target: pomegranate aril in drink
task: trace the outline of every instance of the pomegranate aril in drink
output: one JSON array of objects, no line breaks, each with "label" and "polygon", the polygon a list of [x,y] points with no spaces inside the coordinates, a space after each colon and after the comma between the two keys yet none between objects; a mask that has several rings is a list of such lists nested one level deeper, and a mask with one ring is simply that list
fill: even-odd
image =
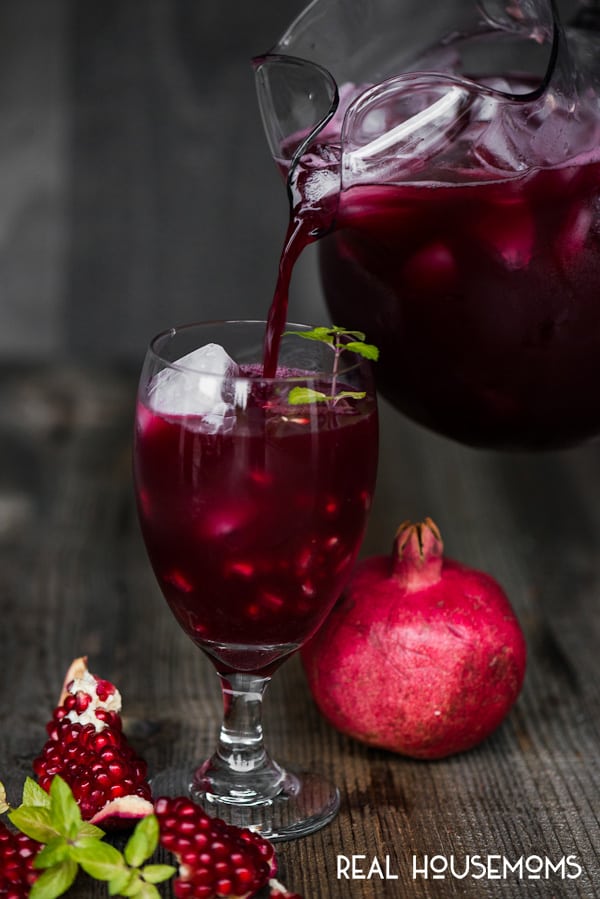
[{"label": "pomegranate aril in drink", "polygon": [[[243,646],[248,670],[262,671],[273,662],[263,651],[274,646],[274,653],[299,643],[313,632],[339,593],[342,575],[336,562],[355,548],[365,524],[365,504],[349,502],[348,495],[371,492],[376,464],[377,428],[376,414],[370,399],[349,407],[303,415],[302,407],[288,407],[278,394],[265,396],[264,382],[252,377],[251,367],[240,372],[248,375],[250,412],[232,432],[212,434],[190,428],[187,417],[161,417],[144,405],[144,417],[155,415],[156,425],[137,432],[134,458],[136,483],[147,492],[154,507],[162,509],[160,517],[146,515],[140,504],[140,519],[146,544],[165,597],[181,626],[198,645],[229,667],[233,659],[215,647]],[[325,545],[334,536],[340,543],[334,549]],[[311,588],[301,592],[303,582]]]},{"label": "pomegranate aril in drink", "polygon": [[446,243],[439,241],[418,249],[407,261],[402,271],[403,277],[411,284],[418,284],[421,289],[428,290],[450,289],[454,285],[457,275],[457,264],[451,249]]}]

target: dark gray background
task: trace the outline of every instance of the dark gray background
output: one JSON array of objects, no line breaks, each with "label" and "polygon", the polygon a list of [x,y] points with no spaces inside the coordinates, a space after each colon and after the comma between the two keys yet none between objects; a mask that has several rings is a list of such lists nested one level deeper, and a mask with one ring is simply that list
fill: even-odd
[{"label": "dark gray background", "polygon": [[[57,356],[139,358],[149,336],[157,330],[182,321],[225,316],[264,316],[271,298],[287,215],[286,192],[269,154],[256,99],[250,57],[269,48],[304,4],[301,0],[260,0],[256,3],[171,0],[1,0],[0,5],[0,352],[3,358]],[[295,317],[320,317],[320,294],[309,252],[295,275],[293,309]]]},{"label": "dark gray background", "polygon": [[[0,0],[0,357],[140,359],[149,335],[174,323],[217,317],[264,317],[271,298],[288,211],[285,189],[270,157],[259,114],[250,59],[269,48],[305,5],[305,0],[101,0]],[[290,317],[315,323],[329,321],[316,276],[315,246],[308,248],[297,267],[292,284]],[[572,10],[577,0],[563,2]]]}]

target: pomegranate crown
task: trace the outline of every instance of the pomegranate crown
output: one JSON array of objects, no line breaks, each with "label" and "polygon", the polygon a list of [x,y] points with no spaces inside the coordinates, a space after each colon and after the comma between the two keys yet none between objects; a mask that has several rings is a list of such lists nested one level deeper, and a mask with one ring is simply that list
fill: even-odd
[{"label": "pomegranate crown", "polygon": [[413,592],[430,586],[438,582],[441,576],[444,544],[439,529],[432,519],[428,517],[422,522],[414,523],[407,521],[403,522],[396,531],[393,550],[392,573],[394,580],[408,592]]}]

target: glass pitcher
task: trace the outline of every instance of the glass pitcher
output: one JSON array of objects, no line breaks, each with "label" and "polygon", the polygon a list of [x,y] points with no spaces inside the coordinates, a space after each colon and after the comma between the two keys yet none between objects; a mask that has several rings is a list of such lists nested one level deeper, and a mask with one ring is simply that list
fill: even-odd
[{"label": "glass pitcher", "polygon": [[316,239],[324,294],[334,322],[361,331],[382,350],[376,372],[381,393],[399,409],[429,428],[471,445],[508,448],[544,448],[574,444],[600,431],[600,268],[600,126],[595,3],[588,3],[564,29],[552,0],[451,0],[433,5],[412,0],[313,0],[268,53],[254,60],[259,102],[272,153],[287,182],[296,248],[284,255]]}]

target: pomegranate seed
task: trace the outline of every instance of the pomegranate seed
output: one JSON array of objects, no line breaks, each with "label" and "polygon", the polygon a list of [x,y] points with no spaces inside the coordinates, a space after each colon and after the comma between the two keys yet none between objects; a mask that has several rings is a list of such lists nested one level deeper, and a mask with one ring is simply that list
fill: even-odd
[{"label": "pomegranate seed", "polygon": [[261,593],[261,600],[270,610],[274,611],[278,611],[284,604],[283,599],[279,596],[268,591],[264,590]]},{"label": "pomegranate seed", "polygon": [[96,693],[98,697],[102,702],[106,702],[110,697],[114,696],[116,690],[113,684],[106,680],[101,679],[97,679]]},{"label": "pomegranate seed", "polygon": [[[68,687],[62,705],[55,709],[52,720],[47,727],[48,740],[32,766],[42,788],[49,790],[53,777],[58,773],[69,784],[80,807],[83,818],[88,820],[100,812],[109,801],[124,799],[135,795],[150,801],[151,795],[146,779],[147,768],[143,760],[139,759],[122,734],[121,718],[117,710],[119,697],[116,688],[108,681],[96,678],[85,669]],[[90,692],[84,690],[68,693],[85,678],[90,685]],[[102,707],[109,702],[112,708]]]},{"label": "pomegranate seed", "polygon": [[203,809],[186,799],[161,799],[154,804],[160,827],[160,838],[162,846],[175,854],[179,862],[179,875],[174,884],[174,895],[179,899],[212,899],[220,896],[245,895],[258,889],[267,883],[274,858],[273,846],[258,835],[248,836],[249,832],[226,824],[222,820],[209,818]]},{"label": "pomegranate seed", "polygon": [[245,578],[249,578],[253,576],[254,572],[254,568],[253,564],[248,562],[239,561],[231,563],[227,568],[230,573],[238,575]]},{"label": "pomegranate seed", "polygon": [[164,580],[180,591],[186,593],[192,592],[194,589],[193,583],[181,572],[177,570],[173,570],[164,576]]},{"label": "pomegranate seed", "polygon": [[78,714],[82,714],[85,710],[86,711],[91,701],[91,696],[83,691],[78,691],[75,696],[75,709]]},{"label": "pomegranate seed", "polygon": [[118,756],[114,746],[110,744],[107,744],[101,749],[100,754],[101,759],[104,764],[109,764],[115,760]]},{"label": "pomegranate seed", "polygon": [[241,888],[248,887],[252,883],[253,879],[253,872],[248,868],[239,867],[241,868],[237,868],[235,872],[238,884]]},{"label": "pomegranate seed", "polygon": [[99,753],[106,747],[111,745],[110,737],[103,730],[95,735],[93,742],[93,747],[95,751]]},{"label": "pomegranate seed", "polygon": [[108,772],[109,776],[113,782],[122,782],[127,774],[127,768],[124,763],[117,760],[111,760],[108,765]]},{"label": "pomegranate seed", "polygon": [[41,845],[23,834],[13,832],[2,822],[0,822],[0,896],[10,899],[25,899],[29,894],[31,887],[39,875],[33,868],[33,860],[41,848]]},{"label": "pomegranate seed", "polygon": [[254,469],[250,471],[250,477],[254,483],[260,486],[268,486],[272,483],[273,479],[273,475],[269,472],[259,469]]},{"label": "pomegranate seed", "polygon": [[179,899],[187,899],[193,895],[197,899],[209,899],[213,895],[211,887],[202,887],[198,886],[195,890],[192,883],[180,880],[175,882],[174,891],[174,895]]}]

